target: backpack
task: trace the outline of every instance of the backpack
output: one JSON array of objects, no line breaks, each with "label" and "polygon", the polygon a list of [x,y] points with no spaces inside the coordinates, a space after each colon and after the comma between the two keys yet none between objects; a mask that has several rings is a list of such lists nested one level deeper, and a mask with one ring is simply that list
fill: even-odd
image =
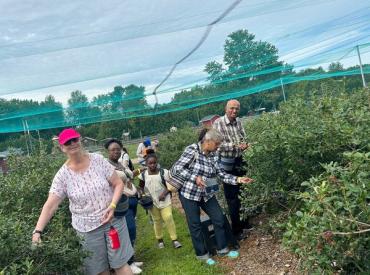
[{"label": "backpack", "polygon": [[[133,164],[130,158],[129,159],[128,164],[128,168],[133,172],[135,169]],[[128,153],[124,153],[121,158],[123,158],[124,155]]]}]

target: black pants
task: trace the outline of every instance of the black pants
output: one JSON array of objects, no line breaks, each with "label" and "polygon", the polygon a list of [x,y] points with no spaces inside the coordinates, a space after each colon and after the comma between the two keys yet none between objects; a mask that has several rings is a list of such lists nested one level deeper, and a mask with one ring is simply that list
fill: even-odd
[{"label": "black pants", "polygon": [[214,228],[217,250],[222,250],[227,248],[227,240],[224,225],[224,216],[216,198],[214,196],[206,202],[202,199],[201,201],[196,201],[190,200],[186,198],[179,194],[179,198],[186,215],[188,226],[190,233],[192,239],[193,247],[197,256],[200,257],[210,254],[206,246],[204,237],[202,232],[202,228],[200,218],[200,209],[206,212],[206,213],[210,218]]},{"label": "black pants", "polygon": [[[232,185],[223,183],[225,197],[228,205],[230,218],[231,219],[232,227],[233,234],[237,236],[242,233],[243,229],[248,227],[248,221],[240,221],[240,213],[241,203],[239,198],[240,190],[240,185]],[[243,163],[242,158],[236,158],[234,166],[233,171],[227,172],[235,176],[244,176],[246,171],[243,168],[245,164]]]}]

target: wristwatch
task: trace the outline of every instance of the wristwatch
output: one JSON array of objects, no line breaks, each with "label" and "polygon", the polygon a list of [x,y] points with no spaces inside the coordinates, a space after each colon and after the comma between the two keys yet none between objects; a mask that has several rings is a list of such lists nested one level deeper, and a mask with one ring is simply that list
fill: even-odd
[{"label": "wristwatch", "polygon": [[32,233],[32,235],[37,234],[35,233],[39,233],[41,236],[43,232],[39,230],[34,229]]}]

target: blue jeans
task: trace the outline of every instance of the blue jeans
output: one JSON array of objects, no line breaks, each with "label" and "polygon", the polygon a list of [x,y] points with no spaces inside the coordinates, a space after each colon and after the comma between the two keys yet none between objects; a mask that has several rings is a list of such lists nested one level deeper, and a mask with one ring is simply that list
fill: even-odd
[{"label": "blue jeans", "polygon": [[135,219],[137,211],[138,198],[136,196],[134,197],[129,197],[129,207],[126,216],[126,221],[129,233],[129,235],[132,246],[134,246],[134,245],[136,238],[136,221]]},{"label": "blue jeans", "polygon": [[191,235],[193,245],[195,252],[198,257],[208,255],[208,252],[205,244],[205,240],[201,230],[200,211],[200,207],[209,217],[214,227],[217,250],[220,251],[227,249],[227,241],[225,233],[224,224],[224,216],[216,198],[214,196],[206,202],[202,199],[201,201],[195,201],[187,199],[179,193],[179,197],[182,205],[185,212],[189,230]]}]

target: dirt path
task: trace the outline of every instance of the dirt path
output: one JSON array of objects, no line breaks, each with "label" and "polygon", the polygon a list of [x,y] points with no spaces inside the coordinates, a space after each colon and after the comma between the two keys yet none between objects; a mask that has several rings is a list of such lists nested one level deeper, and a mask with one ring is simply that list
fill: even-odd
[{"label": "dirt path", "polygon": [[[250,236],[246,239],[240,242],[240,257],[235,260],[220,258],[216,259],[229,270],[228,274],[232,275],[263,274],[277,274],[281,275],[286,274],[301,274],[297,268],[298,260],[291,254],[283,250],[283,249],[279,242],[270,235],[265,234],[259,229],[264,222],[264,219],[256,218],[254,222],[255,226],[254,230],[250,231]],[[173,195],[173,206],[179,210],[182,214],[184,212],[178,199],[177,195]]]}]

